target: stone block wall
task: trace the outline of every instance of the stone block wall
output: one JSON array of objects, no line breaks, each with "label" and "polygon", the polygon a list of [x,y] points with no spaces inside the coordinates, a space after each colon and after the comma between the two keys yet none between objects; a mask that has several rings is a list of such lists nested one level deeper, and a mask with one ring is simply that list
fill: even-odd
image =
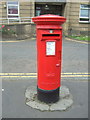
[{"label": "stone block wall", "polygon": [[34,17],[34,2],[20,2],[20,17]]},{"label": "stone block wall", "polygon": [[7,10],[6,6],[6,2],[4,1],[0,1],[0,18],[6,18],[7,17],[7,13],[6,8]]},{"label": "stone block wall", "polygon": [[[34,32],[34,28],[30,27],[34,25],[30,23],[20,23],[22,24],[19,23],[15,24],[17,23],[9,24],[8,24],[6,20],[5,26],[8,30],[8,27],[10,29],[16,32],[14,33],[16,34],[9,35],[11,34],[5,35],[6,34],[1,35],[4,37],[2,38],[6,38],[10,39],[8,38],[13,39],[24,39],[29,38],[33,36],[33,33],[31,29],[32,28]],[[19,11],[20,15],[19,13],[20,16],[18,17],[22,17],[22,22],[24,18],[25,21],[25,17],[34,17],[34,13],[35,9],[34,7],[35,7],[34,3],[35,4],[34,0],[33,1],[31,0],[25,1],[19,0]],[[0,2],[0,18],[6,18],[7,21],[7,1],[5,0],[1,1]],[[13,1],[15,0],[11,0]]]},{"label": "stone block wall", "polygon": [[[86,23],[80,23],[79,21],[80,5],[81,4],[89,4],[88,1],[88,0],[85,2],[68,2],[64,5],[63,6],[63,16],[66,17],[67,21],[66,19],[66,23],[63,24],[63,31],[64,35],[85,35],[83,34],[87,35],[89,34],[89,32],[90,24]],[[18,38],[23,38],[19,36],[21,33],[23,37],[24,35],[23,39],[26,35],[28,37],[29,35],[29,37],[35,34],[35,24],[20,24],[14,25],[15,24],[11,25],[6,25],[8,26],[12,28],[13,28],[13,25],[15,30],[16,28],[16,34],[20,37]],[[34,17],[35,7],[35,2],[33,1],[26,2],[21,0],[19,0],[20,8],[20,17]],[[7,18],[7,8],[5,7],[6,3],[7,2],[3,1],[1,2],[0,0],[0,18]],[[20,34],[18,33],[19,31],[20,33]]]},{"label": "stone block wall", "polygon": [[10,39],[14,40],[12,39],[17,40],[22,40],[34,37],[35,33],[35,24],[16,24],[12,25],[5,25],[6,28],[9,29],[13,30],[15,33],[13,34],[2,34],[3,39],[7,39],[5,40]]},{"label": "stone block wall", "polygon": [[64,14],[64,15],[67,19],[66,23],[63,25],[64,29],[64,34],[67,35],[88,35],[89,31],[89,28],[90,24],[86,23],[80,23],[79,21],[80,7],[81,4],[88,4],[88,2],[83,2],[85,3],[81,2],[68,2],[65,7]]},{"label": "stone block wall", "polygon": [[[35,12],[34,8],[35,7],[34,3],[35,5],[34,1],[30,1],[30,0],[26,2],[21,0],[19,0],[19,11],[20,15],[19,13],[20,16],[18,17],[34,17],[34,10]],[[0,18],[7,18],[7,1],[0,1]],[[13,1],[15,0],[11,0]],[[6,6],[6,7],[5,8],[5,6]]]}]

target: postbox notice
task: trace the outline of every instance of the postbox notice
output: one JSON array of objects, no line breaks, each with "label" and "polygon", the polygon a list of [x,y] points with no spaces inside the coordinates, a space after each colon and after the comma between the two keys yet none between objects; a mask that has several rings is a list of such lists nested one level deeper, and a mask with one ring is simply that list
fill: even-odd
[{"label": "postbox notice", "polygon": [[47,41],[46,44],[46,55],[55,55],[55,41]]}]

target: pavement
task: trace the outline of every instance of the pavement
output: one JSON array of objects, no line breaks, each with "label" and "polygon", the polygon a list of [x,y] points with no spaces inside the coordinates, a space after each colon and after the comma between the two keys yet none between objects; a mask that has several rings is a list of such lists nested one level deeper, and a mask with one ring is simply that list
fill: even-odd
[{"label": "pavement", "polygon": [[63,39],[63,54],[62,71],[61,84],[68,87],[70,91],[70,92],[73,96],[73,100],[74,102],[72,107],[66,111],[61,112],[59,111],[53,111],[55,112],[48,111],[42,112],[38,110],[32,108],[26,105],[25,102],[26,98],[25,97],[25,93],[26,89],[30,86],[37,86],[37,82],[36,55],[36,40],[32,39],[33,40],[27,40],[2,42],[2,73],[0,73],[0,77],[2,77],[2,117],[5,118],[88,118],[88,44],[86,43],[74,41],[66,40],[68,39]]},{"label": "pavement", "polygon": [[61,112],[57,111],[51,112],[52,111],[47,112],[49,111],[42,112],[38,110],[34,109],[30,107],[25,104],[26,99],[25,96],[25,92],[27,88],[33,85],[36,86],[36,81],[35,79],[25,80],[22,81],[22,79],[20,80],[12,81],[8,80],[4,81],[3,82],[2,88],[4,89],[2,95],[2,114],[3,118],[88,118],[88,84],[87,80],[86,82],[77,81],[79,82],[71,81],[69,83],[68,79],[66,83],[66,81],[62,81],[62,85],[67,86],[69,88],[70,92],[73,96],[73,100],[74,102],[71,108],[66,111]]}]

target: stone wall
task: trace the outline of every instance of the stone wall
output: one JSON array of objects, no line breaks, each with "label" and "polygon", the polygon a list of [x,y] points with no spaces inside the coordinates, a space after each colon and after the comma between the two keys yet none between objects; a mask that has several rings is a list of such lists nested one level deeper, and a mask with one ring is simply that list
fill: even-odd
[{"label": "stone wall", "polygon": [[69,2],[71,3],[68,2],[65,7],[64,14],[64,15],[67,19],[66,23],[64,25],[64,31],[65,35],[88,35],[89,33],[89,28],[90,24],[86,23],[80,23],[79,20],[80,6],[80,4],[88,4],[88,2],[83,2],[85,3],[79,2],[74,2],[76,3],[72,2],[73,3]]},{"label": "stone wall", "polygon": [[5,27],[8,29],[10,29],[14,31],[16,33],[14,34],[2,34],[3,39],[7,39],[5,40],[10,39],[12,39],[21,40],[34,37],[35,33],[35,24],[15,24],[17,25],[13,24],[15,25],[6,25]]},{"label": "stone wall", "polygon": [[[5,0],[1,1],[0,2],[0,18],[6,18],[6,23],[4,23],[6,28],[9,29],[13,30],[14,32],[15,30],[15,34],[3,34],[5,33],[2,34],[3,38],[4,40],[4,38],[13,39],[21,39],[19,40],[29,38],[33,36],[33,32],[31,32],[35,30],[33,29],[35,28],[30,27],[34,25],[30,23],[27,24],[27,23],[20,24],[20,23],[15,24],[17,23],[9,24],[8,26],[7,15],[7,1],[3,1]],[[31,1],[25,1],[27,2],[20,0],[19,1],[19,11],[20,15],[19,13],[20,16],[18,17],[22,17],[22,22],[24,18],[25,21],[25,17],[34,17],[34,15],[35,7],[34,9],[35,5],[34,6],[35,2],[30,0]],[[30,29],[32,28],[33,30]],[[11,0],[13,1],[15,0]]]},{"label": "stone wall", "polygon": [[0,18],[2,18],[2,2],[0,0]]},{"label": "stone wall", "polygon": [[66,21],[63,26],[63,28],[64,32],[63,30],[64,35],[68,35],[69,23],[70,23],[69,19],[70,13],[70,3],[69,2],[65,4],[64,11],[64,17],[66,17]]},{"label": "stone wall", "polygon": [[4,1],[0,1],[0,18],[6,18],[7,16],[7,11],[6,8],[7,10],[6,6],[6,2]]},{"label": "stone wall", "polygon": [[34,3],[35,2],[20,2],[20,17],[34,17],[34,5],[35,7]]},{"label": "stone wall", "polygon": [[[35,4],[33,0],[33,2],[29,1],[25,2],[21,0],[19,0],[19,14],[20,12],[19,17],[33,17],[34,16],[34,12],[35,10],[34,9],[35,5],[33,4]],[[0,18],[7,18],[7,2],[3,1],[0,1]],[[11,0],[13,1],[15,0]]]},{"label": "stone wall", "polygon": [[[81,4],[88,4],[88,1],[84,2],[68,2],[64,5],[66,6],[63,6],[63,16],[65,16],[67,20],[66,19],[66,23],[64,23],[63,27],[63,31],[64,35],[78,35],[82,34],[83,36],[83,34],[88,35],[89,31],[90,24],[86,23],[80,23],[79,21],[80,5]],[[35,2],[25,2],[23,1],[22,3],[22,0],[19,1],[20,3],[19,2],[20,6],[20,17],[32,17],[34,16],[35,8]],[[13,26],[14,26],[14,29],[16,29],[16,37],[17,35],[21,38],[23,38],[18,35],[20,31],[20,35],[21,33],[23,37],[28,36],[30,37],[31,35],[29,34],[33,33],[31,34],[35,34],[35,27],[32,27],[32,31],[31,28],[30,30],[31,26],[35,26],[34,24],[30,25],[32,24],[16,24],[18,25],[9,25],[9,27],[13,28]],[[3,1],[2,3],[0,0],[0,18],[5,17],[3,18],[7,18],[7,8],[3,5],[6,5],[6,2]],[[25,34],[22,34],[23,33]]]}]

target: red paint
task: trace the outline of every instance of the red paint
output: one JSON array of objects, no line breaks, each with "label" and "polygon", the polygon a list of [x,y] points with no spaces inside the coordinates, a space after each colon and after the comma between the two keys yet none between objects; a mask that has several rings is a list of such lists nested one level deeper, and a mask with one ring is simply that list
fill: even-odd
[{"label": "red paint", "polygon": [[[43,15],[36,17],[35,17],[31,20],[36,23],[36,28],[37,32],[36,30],[37,38],[37,65],[38,71],[37,69],[38,75],[38,88],[45,90],[53,90],[58,88],[59,86],[60,88],[61,71],[62,54],[62,27],[60,25],[64,23],[66,20],[66,18],[56,15],[53,15],[47,14],[49,15]],[[54,42],[52,43],[51,44],[55,44],[55,54],[54,56],[54,51],[52,55],[47,55],[46,52],[48,47],[46,47],[46,44],[50,44],[51,43],[46,43],[49,42]],[[54,50],[54,47],[53,48]]]}]

